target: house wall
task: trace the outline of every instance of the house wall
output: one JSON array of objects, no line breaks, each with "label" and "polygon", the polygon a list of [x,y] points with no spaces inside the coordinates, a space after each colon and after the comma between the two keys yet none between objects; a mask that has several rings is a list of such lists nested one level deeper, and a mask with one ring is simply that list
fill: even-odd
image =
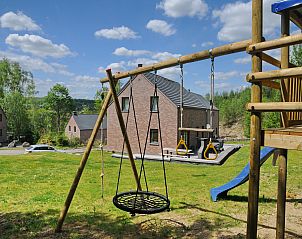
[{"label": "house wall", "polygon": [[[80,133],[80,138],[81,142],[86,143],[89,139],[91,135],[92,131],[93,130],[81,130]],[[97,140],[101,140],[102,135],[103,137],[102,141],[105,145],[106,143],[106,141],[107,129],[103,129],[103,136],[100,128],[97,134],[96,139]]]},{"label": "house wall", "polygon": [[[66,137],[70,139],[73,138],[79,138],[82,143],[86,143],[90,137],[91,133],[92,133],[92,129],[84,130],[80,130],[75,120],[73,115],[72,115],[66,127],[65,128],[65,133]],[[97,140],[101,140],[102,135],[103,137],[102,141],[106,144],[107,138],[107,129],[103,129],[103,135],[100,128],[99,130],[96,137]],[[106,123],[105,123],[101,126],[106,127]],[[74,127],[76,127],[76,131],[74,131]],[[69,130],[69,125],[71,128],[71,130]],[[107,122],[107,119],[106,121],[103,122]]]},{"label": "house wall", "polygon": [[[133,95],[136,115],[139,131],[139,136],[141,143],[142,151],[146,139],[150,108],[150,97],[153,96],[154,86],[142,75],[138,75],[133,81]],[[177,107],[165,96],[158,90],[159,102],[160,120],[163,143],[163,147],[175,148],[177,143]],[[123,139],[115,109],[114,102],[108,108],[107,114],[108,118],[107,139],[107,149],[112,151],[121,152],[122,150]],[[136,132],[132,106],[131,105],[128,126],[128,135],[131,145],[133,153],[139,153],[139,145],[137,141],[137,137]],[[160,145],[156,145],[150,144],[150,134],[149,134],[146,152],[148,154],[160,154]],[[151,124],[151,129],[158,129],[157,113],[153,113]],[[119,102],[121,106],[122,97],[129,97],[130,93],[130,87],[127,87],[119,96]],[[127,113],[123,113],[124,122],[126,122]]]},{"label": "house wall", "polygon": [[3,143],[7,141],[7,120],[3,110],[0,107],[0,131],[2,131],[2,134],[0,134],[0,143]]},{"label": "house wall", "polygon": [[[74,138],[80,138],[80,132],[79,127],[78,127],[74,118],[73,115],[72,115],[65,129],[65,134],[69,139]],[[76,127],[76,131],[74,131],[74,127]],[[71,128],[71,130],[69,130],[69,125]]]},{"label": "house wall", "polygon": [[[192,108],[184,108],[183,113],[183,127],[186,128],[207,128],[207,124],[209,124],[210,120],[210,111],[208,110]],[[199,147],[200,143],[200,142],[199,138],[208,137],[209,137],[209,134],[205,132],[200,132],[190,131],[188,132],[189,140],[188,145],[187,145],[190,149],[195,150]],[[219,111],[214,111],[213,114],[213,121],[214,135],[219,136]],[[180,109],[179,111],[179,120],[178,122],[180,127]],[[178,137],[180,138],[180,131]]]}]

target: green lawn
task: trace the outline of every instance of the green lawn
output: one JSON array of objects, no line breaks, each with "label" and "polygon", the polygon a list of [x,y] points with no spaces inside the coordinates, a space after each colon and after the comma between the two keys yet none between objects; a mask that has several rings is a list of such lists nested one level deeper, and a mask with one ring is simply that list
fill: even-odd
[{"label": "green lawn", "polygon": [[[105,176],[104,199],[101,198],[101,165],[100,152],[94,151],[90,156],[64,225],[64,232],[56,235],[54,231],[57,219],[82,156],[59,153],[31,154],[16,156],[0,156],[0,238],[171,238],[245,238],[247,205],[247,183],[229,192],[228,197],[215,203],[210,200],[209,189],[227,182],[239,173],[248,161],[249,147],[245,146],[232,157],[222,166],[200,166],[171,163],[166,164],[171,211],[149,216],[144,215],[132,217],[127,213],[115,208],[111,201],[115,193],[119,163],[118,159],[111,158],[109,153],[105,155]],[[302,195],[301,152],[293,151],[289,153],[288,175],[287,232],[287,238],[302,238]],[[260,238],[268,238],[275,234],[275,223],[277,176],[278,167],[272,167],[270,158],[261,168],[261,181],[259,211],[259,232]],[[145,162],[149,185],[149,189],[164,194],[164,184],[161,163],[157,162]],[[129,162],[124,160],[120,185],[120,191],[135,189],[135,186]]]}]

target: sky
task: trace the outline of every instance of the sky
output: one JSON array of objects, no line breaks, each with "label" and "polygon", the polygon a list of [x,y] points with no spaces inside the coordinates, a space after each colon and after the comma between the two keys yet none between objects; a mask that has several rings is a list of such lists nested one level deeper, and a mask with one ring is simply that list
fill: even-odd
[{"label": "sky", "polygon": [[[101,88],[100,79],[106,76],[104,69],[111,68],[113,72],[130,70],[136,68],[139,63],[145,65],[184,55],[251,38],[251,1],[223,0],[117,0],[106,1],[102,0],[77,1],[45,0],[41,1],[33,0],[0,0],[0,58],[5,57],[13,61],[19,62],[24,69],[32,72],[35,80],[37,91],[37,96],[45,96],[52,86],[57,83],[65,85],[73,98],[93,99],[97,90]],[[232,55],[215,58],[215,92],[239,90],[249,85],[244,78],[251,68],[250,56],[245,53],[237,53]],[[210,92],[210,59],[184,65],[184,87],[194,92],[204,95]],[[280,37],[280,16],[275,14],[271,13],[271,5],[276,0],[264,0],[264,35],[266,39],[274,39]],[[176,81],[180,81],[180,71],[178,66],[161,70],[158,74]],[[281,55],[277,49],[268,53],[277,58]],[[291,30],[293,34],[300,33],[296,27],[292,25]],[[273,69],[265,64],[264,69]]]}]

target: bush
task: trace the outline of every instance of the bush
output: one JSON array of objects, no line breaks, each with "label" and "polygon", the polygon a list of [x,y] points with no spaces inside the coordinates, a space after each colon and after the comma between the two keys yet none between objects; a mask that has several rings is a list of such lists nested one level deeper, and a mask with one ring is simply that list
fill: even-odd
[{"label": "bush", "polygon": [[42,135],[41,135],[38,141],[39,144],[45,144],[54,145],[56,144],[55,135],[52,133],[47,133]]},{"label": "bush", "polygon": [[80,139],[77,137],[73,137],[68,140],[68,145],[71,147],[77,147],[81,145]]},{"label": "bush", "polygon": [[67,138],[66,137],[66,136],[61,133],[46,133],[41,136],[38,142],[38,143],[42,144],[46,144],[58,146],[68,146],[69,143]]},{"label": "bush", "polygon": [[55,138],[56,147],[57,146],[68,146],[69,144],[68,140],[66,136],[62,134],[57,134]]}]

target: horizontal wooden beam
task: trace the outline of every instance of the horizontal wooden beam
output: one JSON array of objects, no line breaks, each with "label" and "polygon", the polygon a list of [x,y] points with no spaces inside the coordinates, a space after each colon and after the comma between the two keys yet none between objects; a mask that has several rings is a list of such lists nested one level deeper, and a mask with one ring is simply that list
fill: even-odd
[{"label": "horizontal wooden beam", "polygon": [[277,39],[272,40],[258,43],[252,44],[247,47],[247,52],[251,54],[253,54],[264,51],[283,47],[293,45],[302,43],[302,34],[297,34],[295,35],[284,37]]},{"label": "horizontal wooden beam", "polygon": [[[164,61],[141,67],[135,69],[130,71],[117,73],[112,76],[117,80],[121,79],[152,71],[162,69],[179,65],[207,59],[211,58],[211,56],[216,57],[233,53],[245,51],[247,46],[251,43],[251,39],[239,42],[233,43],[221,46],[208,50],[204,50],[199,52],[187,55],[181,56],[178,58],[172,58]],[[102,83],[109,82],[107,77],[100,80]]]},{"label": "horizontal wooden beam", "polygon": [[246,107],[246,108],[248,111],[267,112],[301,112],[302,110],[302,102],[267,102],[265,103],[248,103]]},{"label": "horizontal wooden beam", "polygon": [[188,131],[203,132],[210,132],[210,133],[214,132],[214,129],[208,129],[194,128],[179,128],[179,131]]},{"label": "horizontal wooden beam", "polygon": [[293,77],[297,77],[302,76],[302,67],[294,67],[296,68],[291,68],[285,69],[275,70],[263,72],[250,73],[246,76],[246,80],[249,82],[267,80],[272,80],[286,78]]},{"label": "horizontal wooden beam", "polygon": [[264,130],[262,132],[262,146],[266,146],[271,147],[284,149],[295,150],[302,150],[302,135],[296,134],[284,134],[276,132],[272,133],[268,131]]}]

